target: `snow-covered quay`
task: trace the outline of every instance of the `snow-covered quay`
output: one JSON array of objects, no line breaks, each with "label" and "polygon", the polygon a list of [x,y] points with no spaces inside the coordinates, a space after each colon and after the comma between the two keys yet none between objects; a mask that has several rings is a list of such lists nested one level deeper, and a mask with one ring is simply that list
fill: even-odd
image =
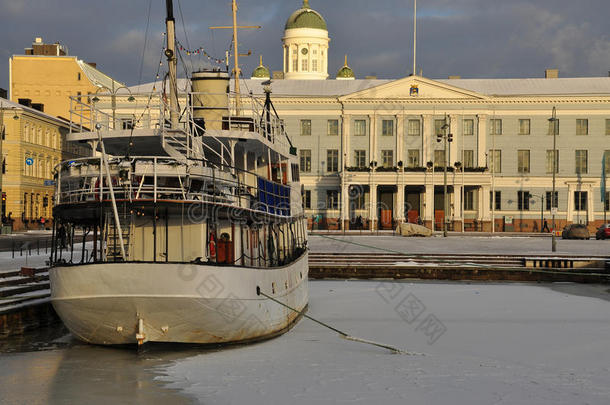
[{"label": "snow-covered quay", "polygon": [[353,335],[387,343],[422,355],[396,355],[378,348],[342,340],[332,332],[305,319],[285,336],[259,344],[203,353],[158,367],[158,381],[179,392],[206,404],[499,404],[523,405],[552,404],[610,404],[610,295],[605,287],[564,284],[549,285],[408,283],[341,281],[312,282],[309,314]]}]

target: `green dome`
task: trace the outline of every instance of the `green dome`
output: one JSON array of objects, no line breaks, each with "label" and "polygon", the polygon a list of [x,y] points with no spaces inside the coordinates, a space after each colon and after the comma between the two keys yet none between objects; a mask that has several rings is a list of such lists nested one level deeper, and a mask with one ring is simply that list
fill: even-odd
[{"label": "green dome", "polygon": [[259,66],[253,71],[252,78],[270,78],[270,72],[268,68],[264,66]]},{"label": "green dome", "polygon": [[285,25],[285,29],[308,28],[319,29],[327,31],[327,25],[323,17],[316,11],[310,8],[308,0],[304,0],[302,8],[294,12],[289,18]]},{"label": "green dome", "polygon": [[263,58],[261,54],[260,59],[259,66],[253,71],[252,78],[267,79],[271,77],[269,69],[263,65]]},{"label": "green dome", "polygon": [[339,71],[337,74],[337,79],[355,79],[355,74],[353,70],[348,66],[347,59],[347,55],[345,55],[345,61],[344,65]]},{"label": "green dome", "polygon": [[343,66],[339,71],[337,75],[337,78],[355,78],[355,75],[353,71],[350,67],[346,66]]}]

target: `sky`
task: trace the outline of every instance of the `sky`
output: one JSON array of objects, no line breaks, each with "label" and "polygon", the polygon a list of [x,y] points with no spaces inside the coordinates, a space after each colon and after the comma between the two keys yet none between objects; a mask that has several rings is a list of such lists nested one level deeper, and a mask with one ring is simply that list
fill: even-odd
[{"label": "sky", "polygon": [[[610,69],[610,31],[608,27],[610,4],[604,0],[418,0],[418,68],[426,77],[443,79],[450,75],[459,75],[465,78],[506,78],[543,77],[545,68],[559,68],[561,77],[607,76]],[[0,0],[0,88],[8,88],[8,60],[12,54],[21,54],[38,35],[47,43],[60,42],[69,48],[69,53],[88,62],[96,62],[100,70],[129,85],[154,81],[159,65],[163,44],[165,0],[107,0],[103,1],[63,0]],[[401,78],[411,73],[413,64],[413,0],[310,0],[311,7],[320,12],[328,23],[330,39],[329,73],[333,79],[341,67],[346,53],[358,79],[371,74],[384,79]],[[240,33],[240,51],[252,50],[253,56],[242,58],[244,74],[249,77],[262,54],[266,65],[275,70],[282,70],[282,37],[285,22],[292,12],[301,6],[302,0],[242,0],[239,6],[239,23],[243,25],[262,25],[260,30],[245,30]],[[230,31],[209,30],[209,26],[232,24],[230,0],[174,0],[178,40],[193,49],[202,47],[215,58],[222,58],[230,43]],[[181,68],[182,74],[205,66],[205,59],[186,56],[186,68]]]}]

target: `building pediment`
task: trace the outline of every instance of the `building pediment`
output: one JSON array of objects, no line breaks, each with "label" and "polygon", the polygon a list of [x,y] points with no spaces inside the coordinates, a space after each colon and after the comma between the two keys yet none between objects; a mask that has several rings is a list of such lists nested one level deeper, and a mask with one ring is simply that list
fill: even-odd
[{"label": "building pediment", "polygon": [[340,98],[345,101],[351,100],[372,99],[477,99],[485,99],[487,96],[474,92],[418,76],[410,76],[405,78],[393,81],[346,95]]}]

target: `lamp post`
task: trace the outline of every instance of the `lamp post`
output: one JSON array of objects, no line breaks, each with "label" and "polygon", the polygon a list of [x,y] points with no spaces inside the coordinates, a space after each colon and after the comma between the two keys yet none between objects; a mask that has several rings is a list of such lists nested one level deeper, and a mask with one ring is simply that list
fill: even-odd
[{"label": "lamp post", "polygon": [[453,135],[447,131],[451,127],[447,122],[447,116],[445,116],[445,123],[441,128],[444,132],[441,134],[437,134],[437,142],[444,141],[444,157],[443,161],[444,169],[443,167],[444,175],[444,188],[443,192],[444,202],[444,213],[443,234],[443,238],[448,236],[447,230],[448,220],[448,212],[449,206],[447,196],[448,185],[447,184],[448,154],[448,146],[453,140]]},{"label": "lamp post", "polygon": [[97,96],[98,92],[103,89],[110,91],[111,99],[112,120],[113,124],[113,129],[116,129],[116,97],[119,90],[124,89],[129,93],[128,101],[131,102],[135,101],[135,97],[133,95],[131,91],[128,87],[122,85],[115,89],[115,83],[116,82],[112,81],[112,89],[105,86],[99,86],[95,93],[95,97],[91,100],[95,103],[99,101],[99,99]]},{"label": "lamp post", "polygon": [[557,245],[555,232],[556,228],[555,217],[557,208],[556,193],[556,184],[557,160],[556,140],[557,130],[557,126],[556,107],[553,107],[552,116],[549,120],[553,127],[553,170],[552,186],[551,203],[552,225],[552,252],[556,252],[557,248]]}]

